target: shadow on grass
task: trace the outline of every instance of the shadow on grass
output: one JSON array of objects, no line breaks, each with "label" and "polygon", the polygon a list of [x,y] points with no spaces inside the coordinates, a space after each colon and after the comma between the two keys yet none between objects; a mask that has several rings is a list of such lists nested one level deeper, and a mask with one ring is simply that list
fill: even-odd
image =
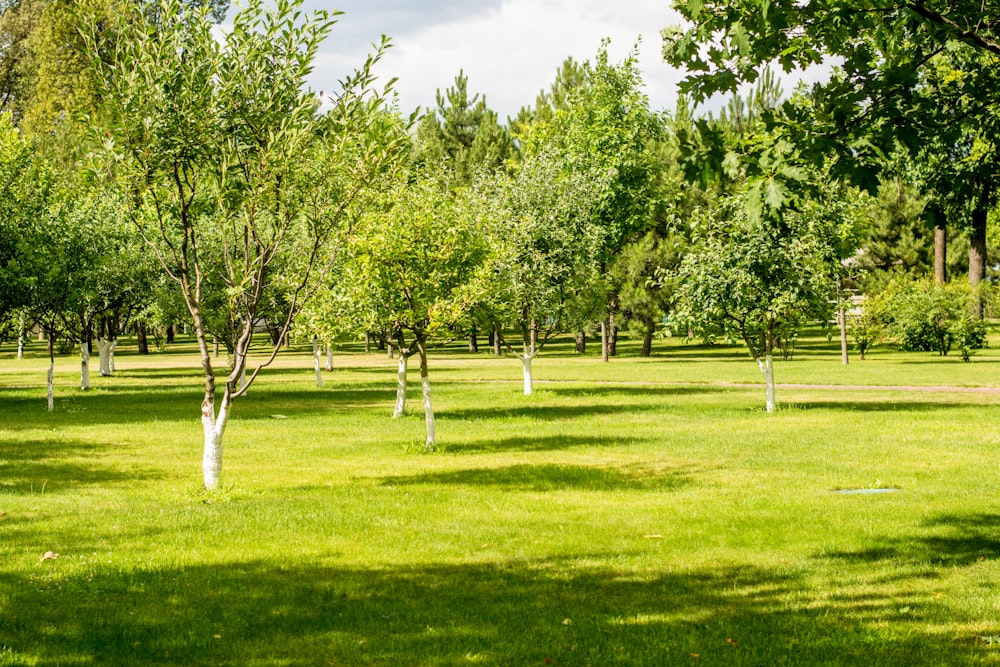
[{"label": "shadow on grass", "polygon": [[546,421],[573,420],[582,417],[604,415],[619,415],[625,418],[630,414],[639,414],[649,412],[663,412],[665,406],[658,404],[640,404],[632,403],[621,405],[579,402],[565,405],[529,405],[514,407],[505,407],[487,406],[480,408],[452,408],[436,411],[437,415],[443,418],[458,420],[505,420],[525,418]]},{"label": "shadow on grass", "polygon": [[[558,396],[577,397],[581,398],[592,397],[620,396],[630,398],[640,397],[654,399],[703,394],[732,393],[744,391],[746,389],[711,385],[707,384],[675,385],[653,385],[639,384],[635,385],[608,383],[608,384],[566,387],[562,386],[545,384],[541,387],[545,393]],[[573,382],[567,381],[568,385]]]},{"label": "shadow on grass", "polygon": [[[60,438],[53,440],[40,440],[13,442],[0,440],[0,493],[31,495],[58,492],[86,486],[103,486],[127,484],[161,478],[159,474],[143,466],[115,467],[93,460],[95,453],[110,446],[99,443]],[[87,461],[71,460],[78,457],[92,459]]]},{"label": "shadow on grass", "polygon": [[477,468],[452,471],[380,478],[383,486],[409,485],[435,485],[484,486],[527,491],[556,491],[564,489],[591,491],[671,491],[692,484],[691,478],[681,469],[658,470],[635,466],[624,468],[550,464],[534,465],[525,464],[496,468]]},{"label": "shadow on grass", "polygon": [[827,553],[826,557],[852,562],[871,563],[886,561],[894,561],[920,563],[930,563],[936,566],[967,566],[980,561],[1000,559],[1000,514],[980,514],[965,515],[941,515],[927,520],[920,527],[919,532],[895,540],[885,541],[876,546],[856,551]]},{"label": "shadow on grass", "polygon": [[479,453],[560,451],[581,447],[590,447],[608,449],[627,446],[646,441],[638,438],[611,438],[596,436],[569,434],[560,434],[556,435],[536,436],[529,435],[503,438],[492,437],[447,444],[448,453],[468,454]]},{"label": "shadow on grass", "polygon": [[805,402],[787,402],[779,405],[779,411],[785,409],[792,411],[829,410],[849,412],[928,412],[966,408],[981,410],[985,407],[992,407],[987,405],[964,402],[959,399],[949,398],[949,400],[933,401],[895,401],[878,400],[864,401],[831,401],[821,400]]},{"label": "shadow on grass", "polygon": [[61,575],[62,559],[40,564],[33,575],[0,575],[0,589],[5,592],[5,612],[0,618],[0,634],[9,664],[72,665],[95,664],[142,665],[456,665],[470,662],[493,665],[581,665],[772,664],[960,665],[984,658],[985,646],[956,641],[902,615],[891,624],[870,622],[873,612],[901,602],[876,594],[809,604],[808,584],[789,574],[748,567],[718,567],[638,577],[607,568],[584,568],[572,561],[554,559],[515,563],[436,565],[382,569],[328,567],[320,563],[235,562],[160,570],[89,571],[84,575]]}]

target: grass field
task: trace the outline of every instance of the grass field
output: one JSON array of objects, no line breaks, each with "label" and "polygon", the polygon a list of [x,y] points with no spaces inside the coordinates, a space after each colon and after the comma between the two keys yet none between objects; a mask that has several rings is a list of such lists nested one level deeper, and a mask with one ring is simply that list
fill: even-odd
[{"label": "grass field", "polygon": [[847,665],[1000,665],[1000,394],[886,389],[902,385],[1000,388],[1000,338],[966,365],[956,358],[875,350],[867,361],[841,366],[836,341],[804,339],[794,360],[776,363],[778,383],[843,385],[839,388],[778,388],[779,412],[765,414],[760,373],[739,348],[705,348],[660,341],[651,360],[638,358],[630,342],[610,364],[571,353],[568,341],[546,350],[535,362],[536,394],[522,396],[519,361],[438,349],[430,356],[440,451],[425,455],[418,383],[413,382],[408,417],[391,421],[396,364],[383,355],[345,349],[317,389],[304,345],[283,355],[236,406],[227,434],[222,492],[200,491],[200,372],[189,342],[143,358],[123,342],[114,378],[95,377],[90,392],[78,391],[78,359],[64,356],[57,363],[56,413],[45,412],[45,358],[39,343],[19,362],[11,345],[0,346],[0,665]]}]

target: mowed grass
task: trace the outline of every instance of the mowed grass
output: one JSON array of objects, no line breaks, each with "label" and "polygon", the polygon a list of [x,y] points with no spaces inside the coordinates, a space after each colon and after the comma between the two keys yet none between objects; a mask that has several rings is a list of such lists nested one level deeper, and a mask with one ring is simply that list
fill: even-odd
[{"label": "mowed grass", "polygon": [[[396,362],[346,346],[317,389],[304,346],[284,354],[237,405],[225,438],[224,489],[210,494],[200,490],[200,369],[189,342],[143,358],[123,344],[114,378],[94,377],[91,391],[79,392],[77,358],[58,359],[55,414],[45,411],[43,351],[37,342],[19,362],[11,345],[0,346],[0,665],[810,665],[1000,665],[1000,394],[886,389],[782,389],[778,413],[767,415],[756,366],[736,347],[705,348],[660,341],[653,359],[639,359],[631,342],[611,364],[601,364],[595,348],[578,358],[564,340],[535,361],[536,394],[521,396],[519,361],[447,348],[430,358],[440,451],[425,455],[419,385],[413,382],[408,416],[391,420]],[[795,360],[776,365],[779,383],[1000,387],[1000,349],[995,345],[966,365],[956,358],[876,350],[867,361],[841,366],[836,342],[820,336],[804,339]]]}]

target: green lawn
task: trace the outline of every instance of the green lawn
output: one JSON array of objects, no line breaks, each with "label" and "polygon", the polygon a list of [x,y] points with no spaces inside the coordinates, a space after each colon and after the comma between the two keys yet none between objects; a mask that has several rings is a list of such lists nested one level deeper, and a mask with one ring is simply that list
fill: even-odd
[{"label": "green lawn", "polygon": [[[653,359],[639,359],[630,341],[610,364],[601,364],[595,344],[582,359],[562,340],[535,361],[536,395],[522,396],[519,361],[464,353],[457,347],[432,352],[431,367],[440,451],[424,455],[419,383],[413,382],[408,417],[391,421],[396,362],[348,346],[317,389],[304,346],[282,356],[238,404],[225,438],[224,490],[209,495],[200,490],[199,368],[189,342],[144,358],[123,342],[115,378],[94,376],[90,392],[77,390],[78,359],[58,358],[55,414],[45,412],[45,357],[39,342],[18,362],[11,345],[0,346],[0,665],[734,665],[933,665],[1000,664],[1000,394],[888,390],[778,388],[779,412],[765,414],[760,373],[737,347],[706,348],[659,341]],[[1000,339],[965,365],[958,358],[875,350],[867,361],[841,366],[836,340],[805,338],[794,360],[777,364],[778,383],[1000,387]],[[884,493],[838,493],[875,487]]]}]

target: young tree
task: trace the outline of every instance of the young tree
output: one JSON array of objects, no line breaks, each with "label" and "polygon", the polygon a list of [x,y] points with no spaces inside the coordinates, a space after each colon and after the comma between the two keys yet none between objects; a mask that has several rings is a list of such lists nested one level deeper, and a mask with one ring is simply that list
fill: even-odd
[{"label": "young tree", "polygon": [[[262,369],[274,360],[290,323],[329,265],[333,239],[342,225],[344,210],[391,151],[369,142],[365,135],[381,100],[371,89],[370,69],[378,53],[350,78],[326,115],[317,117],[318,99],[303,88],[318,48],[334,22],[325,10],[303,17],[299,2],[279,0],[272,8],[253,0],[234,16],[231,30],[218,40],[209,9],[184,6],[177,0],[165,0],[151,12],[131,3],[122,3],[113,14],[111,31],[91,18],[83,31],[103,88],[107,120],[102,128],[104,168],[129,197],[131,219],[184,298],[201,354],[204,382],[201,416],[204,434],[204,486],[214,490],[220,481],[223,436],[233,402],[245,394]],[[237,327],[233,366],[224,382],[221,401],[216,407],[216,377],[205,323],[205,291],[212,283],[225,285],[226,304]],[[287,294],[279,340],[243,384],[248,347],[261,309],[273,300],[275,289]]]}]

